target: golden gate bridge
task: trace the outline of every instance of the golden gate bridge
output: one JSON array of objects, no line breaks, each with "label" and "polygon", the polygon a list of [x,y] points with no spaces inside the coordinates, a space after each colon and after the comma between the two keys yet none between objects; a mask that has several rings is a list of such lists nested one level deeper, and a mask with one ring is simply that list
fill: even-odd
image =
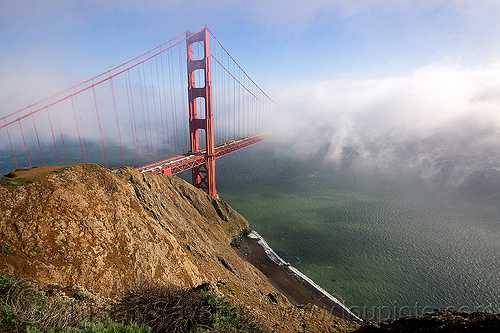
[{"label": "golden gate bridge", "polygon": [[98,163],[110,168],[129,165],[144,173],[163,173],[171,176],[191,169],[193,186],[205,190],[210,196],[217,196],[215,181],[215,169],[216,159],[262,141],[269,116],[276,104],[241,67],[206,26],[196,33],[186,32],[124,63],[65,90],[23,108],[0,117],[0,150],[9,152],[6,164],[16,168],[52,165],[68,165],[76,163]]}]

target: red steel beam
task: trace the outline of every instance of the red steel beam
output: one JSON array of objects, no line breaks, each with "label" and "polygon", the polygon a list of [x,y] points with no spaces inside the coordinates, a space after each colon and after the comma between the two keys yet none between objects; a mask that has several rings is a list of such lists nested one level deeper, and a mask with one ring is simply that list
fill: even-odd
[{"label": "red steel beam", "polygon": [[[189,153],[181,155],[165,160],[143,166],[135,169],[140,172],[145,173],[150,173],[154,174],[163,173],[170,175],[174,175],[185,171],[191,169],[199,167],[207,162],[205,151],[204,149],[196,153]],[[215,152],[214,154],[215,158],[219,158],[265,140],[264,136],[253,136],[251,137],[245,137],[232,140],[219,144],[215,148]]]},{"label": "red steel beam", "polygon": [[218,145],[215,149],[215,154],[216,158],[222,157],[229,154],[237,151],[252,145],[260,142],[264,140],[264,136],[254,136],[254,137],[232,140],[222,144]]}]

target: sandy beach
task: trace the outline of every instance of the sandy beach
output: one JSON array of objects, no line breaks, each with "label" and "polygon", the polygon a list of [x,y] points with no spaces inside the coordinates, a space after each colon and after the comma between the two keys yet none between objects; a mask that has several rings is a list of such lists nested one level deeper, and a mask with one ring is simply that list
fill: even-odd
[{"label": "sandy beach", "polygon": [[255,237],[250,237],[247,235],[242,235],[232,242],[233,247],[239,256],[253,265],[266,275],[275,288],[288,298],[291,303],[295,305],[310,303],[329,311],[338,317],[356,321],[361,320],[353,314],[341,304],[336,302],[333,297],[310,282],[295,273],[296,269],[286,264],[282,263],[278,264],[270,258],[263,245]]}]

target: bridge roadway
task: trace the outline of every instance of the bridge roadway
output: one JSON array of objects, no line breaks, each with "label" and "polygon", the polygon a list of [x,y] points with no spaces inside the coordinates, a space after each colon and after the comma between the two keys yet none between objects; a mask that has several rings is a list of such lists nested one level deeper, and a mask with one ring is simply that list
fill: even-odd
[{"label": "bridge roadway", "polygon": [[[164,173],[171,176],[201,165],[206,163],[206,148],[195,153],[191,153],[191,152],[150,164],[136,168],[140,173],[151,173],[155,174],[160,173]],[[218,158],[229,154],[247,147],[260,142],[264,140],[264,136],[257,135],[255,136],[243,137],[222,143],[215,146],[215,157]]]}]

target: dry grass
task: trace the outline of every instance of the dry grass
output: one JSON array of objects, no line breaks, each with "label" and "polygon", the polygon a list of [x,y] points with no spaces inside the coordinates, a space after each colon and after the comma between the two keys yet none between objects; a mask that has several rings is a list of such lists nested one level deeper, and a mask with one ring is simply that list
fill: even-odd
[{"label": "dry grass", "polygon": [[25,332],[28,327],[32,327],[44,332],[56,328],[60,329],[75,326],[84,320],[90,320],[103,315],[104,311],[91,302],[81,302],[59,294],[51,297],[47,297],[44,292],[40,291],[37,284],[29,280],[25,280],[10,276],[0,276],[0,331],[5,332]]},{"label": "dry grass", "polygon": [[230,304],[225,298],[216,296],[208,291],[207,285],[188,290],[156,284],[143,284],[129,290],[111,309],[109,313],[113,320],[119,322],[134,322],[146,325],[152,328],[154,332],[262,332],[261,327],[246,313],[241,309]]},{"label": "dry grass", "polygon": [[210,307],[205,301],[201,293],[197,290],[185,290],[174,288],[170,288],[156,284],[142,284],[127,291],[125,295],[114,305],[110,311],[110,315],[112,319],[118,322],[135,322],[144,324],[152,327],[153,332],[160,332],[164,331],[173,332],[188,332],[197,328],[210,328]]}]

